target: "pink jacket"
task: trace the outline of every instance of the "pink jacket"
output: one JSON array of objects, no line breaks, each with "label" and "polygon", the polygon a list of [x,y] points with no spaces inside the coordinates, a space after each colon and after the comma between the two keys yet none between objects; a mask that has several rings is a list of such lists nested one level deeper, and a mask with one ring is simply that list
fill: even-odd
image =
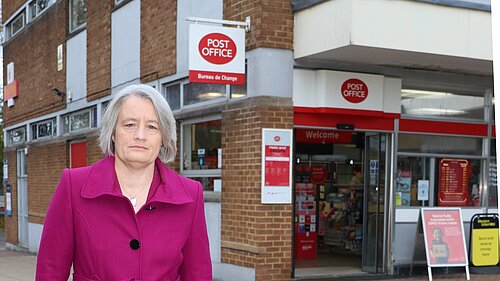
[{"label": "pink jacket", "polygon": [[154,179],[146,203],[136,214],[129,200],[121,193],[114,169],[114,157],[107,157],[91,166],[75,169],[65,169],[48,210],[43,231],[37,262],[36,281],[67,281],[72,263],[74,270],[74,281],[102,280],[103,281],[145,280],[166,281],[201,281],[212,280],[211,264],[204,212],[203,190],[198,182],[182,177],[167,168],[157,159]]}]

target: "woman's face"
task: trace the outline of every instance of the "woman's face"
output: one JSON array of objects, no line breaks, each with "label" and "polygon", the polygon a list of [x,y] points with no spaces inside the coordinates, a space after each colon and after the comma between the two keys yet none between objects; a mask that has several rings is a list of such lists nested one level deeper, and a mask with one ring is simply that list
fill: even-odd
[{"label": "woman's face", "polygon": [[442,232],[441,229],[434,229],[434,230],[433,234],[434,238],[439,239],[441,239],[443,235],[442,236]]},{"label": "woman's face", "polygon": [[118,160],[129,166],[141,167],[146,166],[154,162],[158,155],[162,144],[162,136],[160,130],[159,123],[152,103],[150,100],[134,95],[127,97],[122,105],[119,113],[115,131],[113,138],[115,151],[115,156]]}]

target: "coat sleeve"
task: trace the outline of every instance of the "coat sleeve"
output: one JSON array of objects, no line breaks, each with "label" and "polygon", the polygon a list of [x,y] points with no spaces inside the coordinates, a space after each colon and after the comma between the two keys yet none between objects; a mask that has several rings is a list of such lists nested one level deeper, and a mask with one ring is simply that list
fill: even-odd
[{"label": "coat sleeve", "polygon": [[206,224],[204,212],[204,208],[203,189],[200,183],[198,186],[197,197],[194,202],[196,205],[191,230],[183,249],[183,262],[181,265],[179,272],[180,276],[180,280],[205,281],[212,281],[212,268]]},{"label": "coat sleeve", "polygon": [[70,268],[73,261],[74,245],[73,220],[73,215],[70,189],[70,171],[66,168],[63,172],[60,182],[56,189],[48,209],[43,230],[38,254],[36,270],[36,281],[50,281],[68,280]]}]

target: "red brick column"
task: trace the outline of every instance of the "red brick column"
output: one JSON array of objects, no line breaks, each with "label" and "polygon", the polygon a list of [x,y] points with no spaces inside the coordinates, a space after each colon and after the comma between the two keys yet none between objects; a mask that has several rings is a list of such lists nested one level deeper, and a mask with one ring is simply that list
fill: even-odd
[{"label": "red brick column", "polygon": [[261,205],[261,149],[262,128],[280,128],[291,129],[293,125],[293,109],[291,99],[270,97],[258,97],[228,105],[228,110],[222,111],[222,143],[223,155],[222,180],[223,184],[221,201],[222,207],[222,262],[256,269],[256,280],[290,280],[291,272],[292,238],[292,205]]},{"label": "red brick column", "polygon": [[111,78],[111,12],[114,5],[114,0],[102,0],[100,1],[87,1],[87,66],[86,70],[87,80],[87,99],[90,101],[106,96],[110,94]]},{"label": "red brick column", "polygon": [[146,83],[168,75],[176,74],[176,41],[177,1],[153,0],[141,0],[141,43],[140,47],[141,57],[140,68],[141,82]]}]

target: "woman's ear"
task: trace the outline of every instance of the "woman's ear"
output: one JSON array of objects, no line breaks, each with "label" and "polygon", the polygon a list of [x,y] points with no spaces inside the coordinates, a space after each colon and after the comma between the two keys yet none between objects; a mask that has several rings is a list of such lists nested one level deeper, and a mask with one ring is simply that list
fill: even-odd
[{"label": "woman's ear", "polygon": [[115,142],[115,138],[113,134],[112,137],[111,137],[113,142]]}]

